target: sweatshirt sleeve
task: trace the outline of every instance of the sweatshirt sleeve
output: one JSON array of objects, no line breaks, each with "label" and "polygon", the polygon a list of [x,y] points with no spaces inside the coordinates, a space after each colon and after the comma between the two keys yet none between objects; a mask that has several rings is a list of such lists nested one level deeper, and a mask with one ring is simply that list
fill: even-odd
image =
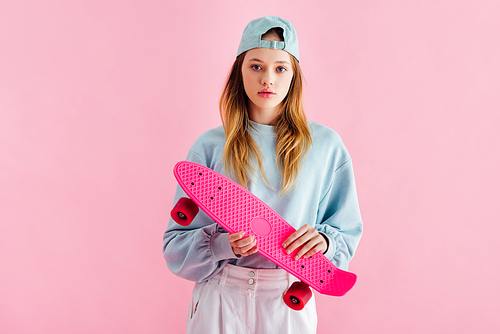
[{"label": "sweatshirt sleeve", "polygon": [[328,237],[328,249],[325,255],[332,262],[340,269],[347,270],[349,262],[352,258],[362,235],[363,227],[357,196],[354,176],[351,158],[337,168],[334,172],[334,176],[331,184],[328,190],[319,205],[316,225],[316,229]]},{"label": "sweatshirt sleeve", "polygon": [[[228,241],[228,233],[201,210],[200,210],[189,226],[182,226],[174,222],[170,215],[168,226],[163,236],[163,255],[169,269],[175,274],[188,280],[199,282],[206,281],[215,275],[228,263],[230,259],[236,258]],[[190,149],[186,160],[206,165],[203,158]],[[181,197],[187,197],[181,187],[177,185],[174,201],[174,206]]]}]

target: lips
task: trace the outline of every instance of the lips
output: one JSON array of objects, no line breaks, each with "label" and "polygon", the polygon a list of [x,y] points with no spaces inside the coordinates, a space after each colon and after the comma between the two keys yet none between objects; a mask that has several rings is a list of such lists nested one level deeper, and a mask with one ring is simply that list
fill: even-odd
[{"label": "lips", "polygon": [[259,90],[258,95],[261,97],[266,98],[270,98],[275,96],[276,94],[273,90],[269,89],[264,89],[260,91]]}]

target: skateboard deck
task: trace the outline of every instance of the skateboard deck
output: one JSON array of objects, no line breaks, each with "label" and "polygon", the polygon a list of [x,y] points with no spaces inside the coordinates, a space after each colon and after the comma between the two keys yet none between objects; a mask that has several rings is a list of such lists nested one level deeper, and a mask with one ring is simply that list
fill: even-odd
[{"label": "skateboard deck", "polygon": [[174,166],[174,175],[180,186],[193,202],[210,217],[230,233],[245,232],[245,238],[252,234],[255,238],[259,253],[277,265],[322,294],[334,296],[342,296],[354,286],[357,278],[355,274],[339,269],[320,252],[309,258],[294,260],[293,257],[297,250],[288,255],[281,245],[295,230],[289,223],[267,205],[254,195],[235,182],[207,167],[192,162],[182,161]]}]

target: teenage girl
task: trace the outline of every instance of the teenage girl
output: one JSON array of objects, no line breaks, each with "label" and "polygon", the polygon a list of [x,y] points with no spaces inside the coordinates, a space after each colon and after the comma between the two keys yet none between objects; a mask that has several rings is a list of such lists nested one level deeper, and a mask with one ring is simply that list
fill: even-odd
[{"label": "teenage girl", "polygon": [[[236,57],[220,100],[220,112],[223,125],[202,134],[189,150],[186,160],[201,164],[233,179],[261,199],[298,230],[281,245],[289,254],[298,248],[296,258],[305,257],[321,252],[339,268],[346,270],[362,235],[362,223],[358,203],[351,159],[338,134],[329,128],[306,119],[302,102],[302,75],[299,63],[298,41],[295,30],[289,22],[278,17],[268,16],[251,21],[245,28]],[[195,282],[187,322],[187,333],[316,333],[317,319],[314,296],[302,311],[293,311],[281,300],[288,287],[297,279],[259,254],[256,242],[252,236],[246,237],[238,233],[231,235],[201,211],[187,228],[177,224],[171,218],[163,239],[163,254],[169,269],[176,275]],[[178,185],[173,203],[186,196]]]}]

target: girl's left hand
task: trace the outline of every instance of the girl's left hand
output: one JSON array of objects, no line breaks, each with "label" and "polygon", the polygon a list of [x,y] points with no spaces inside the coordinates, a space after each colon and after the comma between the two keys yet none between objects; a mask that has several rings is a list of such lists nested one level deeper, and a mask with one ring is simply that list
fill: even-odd
[{"label": "girl's left hand", "polygon": [[325,252],[328,246],[327,242],[323,236],[313,227],[307,224],[302,226],[298,230],[293,233],[283,242],[282,247],[286,249],[287,254],[291,253],[296,249],[300,247],[297,253],[294,257],[294,260],[298,260],[301,256],[305,258],[310,257],[319,252]]}]

